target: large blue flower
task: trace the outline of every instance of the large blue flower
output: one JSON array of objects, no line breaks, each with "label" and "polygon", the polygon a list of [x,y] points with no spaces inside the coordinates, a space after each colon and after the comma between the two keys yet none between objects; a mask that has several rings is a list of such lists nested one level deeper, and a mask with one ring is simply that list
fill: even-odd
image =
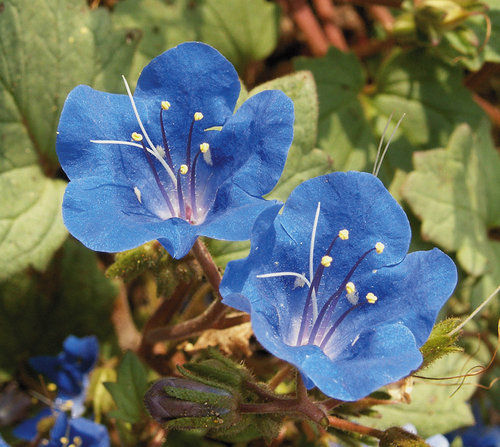
[{"label": "large blue flower", "polygon": [[263,212],[256,222],[251,236],[252,247],[248,258],[228,263],[221,287],[224,303],[250,313],[255,335],[264,347],[277,356],[297,366],[307,380],[308,387],[315,385],[329,396],[344,400],[355,400],[386,384],[405,376],[420,365],[422,358],[418,348],[426,341],[441,307],[452,293],[457,281],[456,269],[450,258],[437,249],[407,255],[411,235],[408,221],[404,212],[378,179],[370,174],[355,172],[342,173],[338,172],[306,181],[293,191],[279,216],[279,205]]},{"label": "large blue flower", "polygon": [[199,234],[217,239],[238,240],[248,239],[252,225],[259,213],[273,204],[261,198],[275,186],[281,174],[293,135],[293,104],[287,96],[276,90],[265,91],[251,97],[233,114],[240,90],[240,84],[236,71],[222,55],[208,45],[193,42],[180,45],[160,55],[144,68],[132,97],[125,80],[128,95],[117,95],[96,91],[86,86],[78,86],[69,95],[63,109],[58,130],[57,151],[62,166],[70,180],[63,202],[63,218],[70,232],[90,249],[113,252],[132,248],[157,238],[174,257],[179,258],[188,253]]}]

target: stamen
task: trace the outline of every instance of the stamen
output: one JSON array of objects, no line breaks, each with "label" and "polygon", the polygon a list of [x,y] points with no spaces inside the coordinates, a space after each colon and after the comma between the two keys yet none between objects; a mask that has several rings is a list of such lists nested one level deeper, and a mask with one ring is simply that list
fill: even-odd
[{"label": "stamen", "polygon": [[324,304],[315,322],[309,338],[309,343],[313,344],[317,334],[320,329],[323,331],[336,306],[339,299],[347,284],[350,280],[356,269],[369,253],[373,252],[376,248],[372,248],[364,253],[356,262],[346,276],[344,280],[339,287],[335,293],[331,295],[329,299]]},{"label": "stamen", "polygon": [[277,273],[272,273],[256,275],[257,278],[267,278],[285,276],[293,276],[298,278],[302,280],[306,284],[310,287],[311,285],[310,281],[307,279],[305,275],[294,272],[275,272]]},{"label": "stamen", "polygon": [[142,145],[140,144],[126,141],[114,140],[90,140],[91,143],[100,144],[107,144],[126,145],[141,148],[142,150]]},{"label": "stamen", "polygon": [[344,229],[339,231],[338,235],[341,240],[348,240],[349,238],[349,231],[346,229]]},{"label": "stamen", "polygon": [[199,121],[203,119],[204,116],[203,115],[201,112],[196,112],[194,115],[194,119],[195,121]]},{"label": "stamen", "polygon": [[126,90],[130,100],[135,116],[140,128],[144,135],[150,147],[152,152],[158,159],[162,164],[166,170],[170,177],[175,187],[177,186],[177,181],[175,175],[173,171],[165,162],[162,157],[157,154],[156,149],[148,135],[139,116],[138,111],[129,86],[125,76],[121,75],[124,82]]},{"label": "stamen", "polygon": [[378,300],[377,296],[370,292],[366,295],[366,299],[368,303],[373,304]]},{"label": "stamen", "polygon": [[186,213],[184,199],[183,197],[182,186],[180,177],[181,173],[179,169],[177,176],[178,184],[177,192],[178,194],[178,199],[180,218],[185,219],[186,217]]},{"label": "stamen", "polygon": [[346,285],[346,292],[349,294],[353,294],[356,290],[355,286],[353,282],[348,282]]},{"label": "stamen", "polygon": [[164,101],[160,110],[160,123],[161,127],[162,139],[164,151],[164,155],[167,160],[168,165],[172,171],[173,173],[174,169],[173,162],[171,156],[167,140],[166,135],[163,118],[163,110],[167,110],[169,109],[164,107],[164,103],[168,103],[168,108],[171,105],[167,102],[169,101]]},{"label": "stamen", "polygon": [[312,232],[311,235],[310,250],[309,263],[309,275],[311,282],[313,279],[313,271],[314,253],[314,249],[316,232],[319,216],[321,203],[319,201],[317,207],[317,208],[314,219]]},{"label": "stamen", "polygon": [[69,439],[67,437],[63,436],[64,437],[60,437],[59,441],[63,444],[67,444],[69,441]]},{"label": "stamen", "polygon": [[172,218],[175,214],[172,204],[166,191],[159,177],[150,154],[147,149],[143,141],[142,140],[143,151],[145,155],[158,187],[168,207]]},{"label": "stamen", "polygon": [[162,100],[161,105],[162,110],[169,110],[169,109],[171,106],[171,104],[167,101],[163,101]]},{"label": "stamen", "polygon": [[187,174],[188,170],[188,166],[186,164],[182,164],[180,167],[179,172],[183,175]]},{"label": "stamen", "polygon": [[196,179],[195,174],[197,161],[199,157],[200,153],[202,153],[201,146],[204,144],[208,145],[208,143],[207,143],[203,143],[200,147],[201,152],[197,152],[194,158],[190,177],[190,190],[191,206],[193,214],[193,220],[196,221],[197,219],[197,214],[196,193],[195,186]]},{"label": "stamen", "polygon": [[383,253],[385,246],[383,243],[379,242],[378,241],[375,245],[375,249],[378,254],[379,254]]},{"label": "stamen", "polygon": [[330,267],[333,259],[331,256],[326,255],[322,257],[321,261],[321,265],[323,265],[325,267]]},{"label": "stamen", "polygon": [[57,385],[54,383],[50,383],[47,385],[47,389],[49,392],[53,392],[57,390]]},{"label": "stamen", "polygon": [[133,140],[137,142],[141,142],[143,140],[143,136],[140,134],[136,132],[133,132],[131,136]]},{"label": "stamen", "polygon": [[139,202],[142,204],[142,197],[141,192],[137,186],[134,186],[134,192]]},{"label": "stamen", "polygon": [[326,345],[332,336],[335,331],[338,327],[351,312],[355,309],[359,308],[362,304],[362,302],[351,307],[340,316],[340,317],[333,325],[329,330],[323,339],[320,344],[320,349],[324,349]]},{"label": "stamen", "polygon": [[209,149],[210,148],[209,143],[205,142],[200,144],[200,149],[201,153],[205,154]]}]

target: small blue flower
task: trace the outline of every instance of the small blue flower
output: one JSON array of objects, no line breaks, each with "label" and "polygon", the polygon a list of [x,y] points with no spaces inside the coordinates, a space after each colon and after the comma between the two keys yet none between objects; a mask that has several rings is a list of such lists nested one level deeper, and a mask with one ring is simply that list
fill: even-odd
[{"label": "small blue flower", "polygon": [[295,365],[305,377],[308,387],[316,386],[327,395],[344,400],[357,400],[382,386],[404,377],[420,365],[423,358],[418,348],[426,341],[441,307],[453,291],[457,280],[456,268],[450,258],[437,249],[407,254],[411,235],[409,223],[404,212],[378,179],[370,174],[355,172],[339,172],[306,181],[293,191],[280,215],[278,206],[265,210],[255,223],[251,239],[252,247],[248,258],[229,263],[221,285],[221,292],[227,305],[250,313],[254,332],[261,344],[275,355]]},{"label": "small blue flower", "polygon": [[94,335],[80,338],[70,335],[63,341],[63,351],[56,356],[37,356],[29,359],[30,365],[38,372],[45,375],[51,382],[47,387],[57,389],[57,394],[54,402],[46,401],[51,406],[42,409],[37,415],[22,422],[14,428],[13,433],[18,438],[30,441],[35,438],[38,432],[38,423],[44,418],[56,416],[65,411],[70,411],[72,418],[77,418],[85,412],[85,402],[89,380],[89,374],[97,362],[99,349],[97,338]]},{"label": "small blue flower", "polygon": [[248,239],[253,222],[260,212],[274,203],[261,198],[272,189],[280,177],[293,136],[293,104],[287,96],[276,90],[265,91],[251,97],[233,114],[240,91],[240,82],[232,65],[219,53],[208,45],[192,42],[179,45],[152,60],[143,70],[133,96],[124,78],[128,95],[117,95],[96,91],[86,86],[78,86],[68,95],[58,127],[57,152],[62,166],[70,180],[63,203],[63,218],[70,232],[91,249],[110,252],[123,251],[157,238],[176,259],[185,256],[199,235],[217,239],[238,240]]},{"label": "small blue flower", "polygon": [[89,372],[93,369],[98,358],[98,354],[99,348],[97,338],[94,336],[79,338],[71,335],[64,340],[62,352],[56,356],[39,356],[30,358],[29,363],[36,371],[43,374],[52,382],[57,386],[60,397],[73,398],[81,394],[85,387]]},{"label": "small blue flower", "polygon": [[102,425],[85,418],[68,418],[64,413],[60,413],[57,417],[55,424],[50,433],[50,439],[44,445],[48,447],[67,447],[71,445],[78,447],[110,447],[110,442],[109,435],[106,427]]}]

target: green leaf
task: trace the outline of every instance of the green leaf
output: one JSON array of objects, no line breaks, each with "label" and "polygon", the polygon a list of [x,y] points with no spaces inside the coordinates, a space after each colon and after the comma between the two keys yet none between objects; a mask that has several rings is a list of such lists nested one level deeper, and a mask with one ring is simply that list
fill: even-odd
[{"label": "green leaf", "polygon": [[62,198],[65,187],[65,182],[45,177],[38,166],[36,158],[26,148],[26,155],[24,160],[15,154],[21,147],[7,143],[0,152],[0,188],[2,192],[0,199],[0,281],[8,279],[11,275],[29,266],[39,270],[45,269],[52,256],[53,252],[59,248],[66,238],[67,231],[62,222],[61,210]]},{"label": "green leaf", "polygon": [[458,332],[452,335],[449,335],[452,330],[460,323],[460,319],[456,318],[449,318],[438,323],[434,326],[430,335],[427,341],[420,349],[424,360],[420,368],[425,368],[435,361],[453,352],[459,352],[463,350],[459,347],[455,345],[459,337],[459,333]]},{"label": "green leaf", "polygon": [[[279,89],[292,99],[294,103],[295,118],[294,127],[294,140],[289,152],[284,171],[277,185],[267,198],[285,201],[292,190],[299,184],[309,178],[321,175],[331,170],[331,165],[329,157],[325,152],[315,148],[317,136],[318,106],[315,82],[310,72],[300,71],[293,74],[275,79],[259,86],[249,92],[250,97],[262,91],[272,89]],[[248,255],[250,245],[248,241],[237,242],[223,241],[210,241],[209,245],[212,253],[218,265],[225,266],[230,260],[243,258]]]},{"label": "green leaf", "polygon": [[[425,438],[438,433],[446,433],[460,427],[473,424],[474,419],[470,406],[466,403],[476,389],[475,385],[478,381],[477,376],[466,378],[466,384],[456,391],[461,381],[456,379],[435,381],[415,378],[410,404],[401,404],[378,406],[373,408],[379,413],[379,418],[364,416],[359,419],[359,423],[384,430],[395,425],[400,427],[410,422],[416,426],[419,435]],[[453,353],[435,362],[419,374],[426,377],[443,378],[461,374],[476,363],[470,361],[470,357],[460,353]]]},{"label": "green leaf", "polygon": [[110,413],[110,416],[131,423],[137,423],[147,415],[143,406],[143,398],[148,386],[147,370],[134,353],[128,351],[124,356],[118,370],[117,382],[105,382],[105,386],[112,396],[118,408],[117,410]]},{"label": "green leaf", "polygon": [[273,52],[277,44],[279,33],[279,20],[280,14],[278,5],[264,0],[201,0],[201,15],[200,32],[201,40],[215,47],[231,61],[241,73],[249,62],[264,59]]},{"label": "green leaf", "polygon": [[114,22],[118,25],[129,29],[138,28],[143,35],[139,52],[134,60],[134,79],[138,76],[141,69],[154,57],[174,46],[186,41],[198,40],[214,46],[232,62],[241,73],[249,62],[266,58],[276,48],[279,31],[279,9],[277,5],[263,0],[175,0],[167,2],[160,0],[124,0],[117,4],[113,15]]},{"label": "green leaf", "polygon": [[135,38],[123,32],[113,32],[107,10],[90,11],[84,0],[12,0],[4,3],[0,19],[0,50],[2,54],[0,61],[0,97],[2,101],[2,109],[1,133],[7,133],[11,144],[19,151],[35,153],[52,173],[58,164],[55,149],[56,132],[59,114],[67,94],[75,86],[82,83],[109,90],[122,90],[120,74],[127,74],[135,48]]},{"label": "green leaf", "polygon": [[374,139],[362,105],[360,101],[361,93],[365,83],[365,76],[362,66],[354,54],[347,54],[332,48],[325,57],[316,59],[298,58],[295,62],[295,67],[300,70],[310,70],[313,74],[317,85],[319,100],[319,127],[318,146],[322,149],[331,157],[334,170],[363,170],[367,167],[370,157],[368,152],[375,150]]},{"label": "green leaf", "polygon": [[51,263],[45,274],[18,274],[0,284],[0,338],[2,342],[0,353],[0,366],[8,370],[15,369],[18,361],[25,360],[29,357],[42,354],[55,354],[61,350],[62,342],[70,333],[78,336],[97,335],[102,341],[114,333],[110,321],[113,301],[117,293],[117,289],[104,275],[97,265],[96,255],[73,240],[68,240]]},{"label": "green leaf", "polygon": [[135,29],[139,29],[141,37],[138,49],[133,61],[133,71],[130,77],[130,85],[134,84],[144,66],[152,59],[168,49],[186,41],[200,40],[199,29],[200,15],[197,5],[190,0],[177,0],[173,1],[155,0],[123,0],[116,4],[112,17],[114,25],[129,31]]},{"label": "green leaf", "polygon": [[115,404],[110,394],[105,388],[104,383],[109,381],[114,382],[117,378],[116,370],[109,367],[100,367],[94,369],[91,374],[89,387],[87,393],[87,400],[92,402],[92,407],[96,423],[101,423],[102,416],[108,413],[115,408]]},{"label": "green leaf", "polygon": [[416,215],[422,219],[422,236],[438,244],[448,251],[456,251],[458,261],[467,272],[476,276],[494,270],[498,242],[493,244],[488,238],[488,229],[500,224],[500,160],[491,140],[489,123],[484,120],[475,134],[468,125],[461,125],[453,134],[446,149],[438,149],[414,154],[415,171],[409,175],[403,189],[403,195]]}]

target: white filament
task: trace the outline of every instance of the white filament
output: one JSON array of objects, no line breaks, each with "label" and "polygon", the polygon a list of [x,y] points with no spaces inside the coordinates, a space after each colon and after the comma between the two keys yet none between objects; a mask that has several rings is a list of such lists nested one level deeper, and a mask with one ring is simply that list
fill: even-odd
[{"label": "white filament", "polygon": [[262,274],[255,276],[258,278],[269,278],[274,277],[289,276],[293,276],[301,279],[306,284],[310,287],[310,282],[306,277],[305,275],[299,273],[293,272],[278,272],[274,273]]}]

